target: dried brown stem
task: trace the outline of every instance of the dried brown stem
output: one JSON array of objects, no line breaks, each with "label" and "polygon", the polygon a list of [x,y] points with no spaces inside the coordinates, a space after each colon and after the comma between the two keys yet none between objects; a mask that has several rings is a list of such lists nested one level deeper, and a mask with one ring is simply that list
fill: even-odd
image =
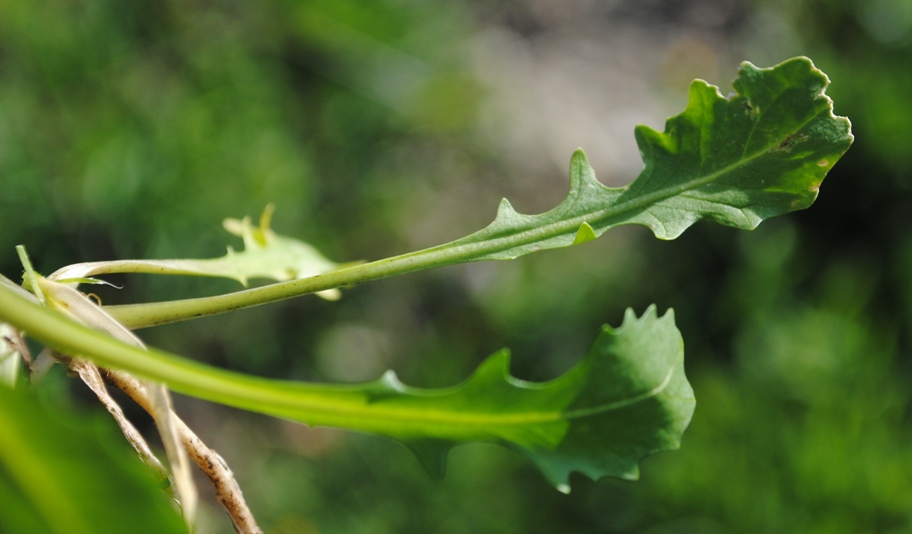
[{"label": "dried brown stem", "polygon": [[[258,526],[244,499],[242,492],[232,472],[222,457],[203,442],[176,414],[174,418],[176,432],[181,442],[190,457],[210,480],[215,489],[217,501],[223,506],[233,523],[236,532],[243,534],[263,534]],[[111,383],[123,391],[141,407],[152,414],[152,403],[144,387],[139,380],[126,372],[106,369],[100,369],[102,375]]]},{"label": "dried brown stem", "polygon": [[[17,353],[26,366],[30,366],[32,361],[30,352],[20,333],[8,325],[3,322],[0,326],[0,349],[5,348],[13,353]],[[7,355],[0,351],[0,358]]]},{"label": "dried brown stem", "polygon": [[152,452],[147,442],[125,415],[119,404],[112,398],[108,392],[98,368],[91,362],[74,358],[68,361],[68,368],[77,373],[85,384],[91,389],[115,420],[124,435],[133,447],[143,462],[151,468],[162,481],[169,479],[169,474],[167,470]]}]

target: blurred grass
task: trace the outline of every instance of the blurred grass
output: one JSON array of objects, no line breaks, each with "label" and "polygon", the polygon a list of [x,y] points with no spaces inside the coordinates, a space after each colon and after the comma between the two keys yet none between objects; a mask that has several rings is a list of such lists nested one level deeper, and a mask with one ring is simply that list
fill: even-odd
[{"label": "blurred grass", "polygon": [[[554,4],[547,2],[454,3],[405,1],[231,2],[6,1],[0,3],[0,186],[0,273],[18,278],[13,246],[24,242],[39,270],[46,273],[68,263],[110,258],[219,256],[232,241],[218,226],[221,218],[257,214],[267,202],[277,202],[275,230],[310,241],[334,260],[374,259],[464,235],[488,223],[503,194],[552,198],[567,176],[551,176],[547,155],[526,149],[523,162],[502,154],[515,140],[492,135],[486,110],[509,104],[476,73],[481,35],[495,27],[524,45],[516,63],[555,53],[561,37],[619,32],[628,46],[597,51],[636,65],[658,65],[649,83],[718,75],[724,87],[742,58],[766,66],[792,55],[807,54],[830,76],[837,113],[851,117],[858,141],[828,178],[814,207],[746,233],[699,224],[674,242],[656,242],[644,229],[624,228],[587,245],[504,263],[461,266],[353,288],[337,304],[307,298],[141,333],[150,343],[215,364],[262,375],[328,381],[361,380],[393,367],[406,383],[431,387],[460,382],[485,356],[506,345],[514,351],[514,375],[536,381],[553,377],[577,361],[601,323],[619,324],[625,307],[673,307],[687,347],[687,366],[699,403],[681,451],[648,459],[640,482],[574,480],[574,494],[559,495],[528,465],[507,451],[479,444],[456,449],[446,481],[430,481],[406,449],[376,438],[309,429],[180,398],[180,412],[229,460],[267,532],[909,532],[912,528],[909,355],[912,344],[912,223],[909,187],[912,168],[912,107],[905,105],[912,68],[912,35],[902,1],[697,1],[672,3]],[[132,302],[233,290],[231,282],[141,278],[119,279],[125,290],[98,292],[106,302]],[[229,524],[212,510],[204,531],[229,532]],[[681,97],[687,85],[659,90]],[[525,107],[531,116],[548,111],[542,105]],[[602,149],[580,138],[592,156]],[[577,99],[558,90],[549,99]]]}]

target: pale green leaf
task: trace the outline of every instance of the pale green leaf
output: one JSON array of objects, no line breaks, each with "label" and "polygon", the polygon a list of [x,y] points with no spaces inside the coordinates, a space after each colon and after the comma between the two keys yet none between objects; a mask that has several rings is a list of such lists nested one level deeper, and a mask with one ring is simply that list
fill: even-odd
[{"label": "pale green leaf", "polygon": [[50,409],[37,398],[24,392],[0,387],[0,529],[2,533],[92,534],[108,532],[159,533],[188,532],[168,496],[111,425],[105,425],[100,420],[67,412],[68,406]]},{"label": "pale green leaf", "polygon": [[[50,280],[62,282],[95,283],[89,276],[116,273],[142,273],[209,276],[235,279],[245,286],[250,279],[262,278],[280,282],[314,276],[335,270],[339,265],[327,259],[311,245],[299,240],[278,235],[269,228],[273,207],[269,204],[262,214],[259,227],[252,224],[249,217],[239,220],[227,218],[222,224],[227,231],[243,239],[244,251],[237,252],[229,246],[226,257],[211,259],[120,260],[83,263],[67,266],[48,276]],[[332,300],[339,298],[339,290],[327,290],[319,293],[323,297]]]}]

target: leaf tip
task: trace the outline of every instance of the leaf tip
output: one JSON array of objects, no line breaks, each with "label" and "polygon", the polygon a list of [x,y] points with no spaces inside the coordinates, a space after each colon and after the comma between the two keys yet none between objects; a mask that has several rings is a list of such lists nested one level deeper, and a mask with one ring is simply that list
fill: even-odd
[{"label": "leaf tip", "polygon": [[240,238],[243,234],[243,225],[242,221],[237,219],[231,218],[225,218],[222,222],[223,229],[229,233]]},{"label": "leaf tip", "polygon": [[673,308],[669,308],[659,317],[657,305],[658,304],[651,303],[639,318],[633,308],[626,308],[625,315],[623,322],[641,320],[646,318],[650,318],[662,320],[674,320],[674,312]]},{"label": "leaf tip", "polygon": [[572,245],[576,245],[590,241],[596,239],[597,235],[589,224],[584,221],[579,227],[573,242]]},{"label": "leaf tip", "polygon": [[260,230],[264,232],[268,231],[270,227],[271,223],[272,217],[275,211],[275,203],[270,203],[265,206],[263,211],[260,217]]},{"label": "leaf tip", "polygon": [[584,161],[588,163],[587,157],[583,148],[577,147],[574,151],[571,157],[571,161],[579,160]]},{"label": "leaf tip", "polygon": [[649,305],[642,315],[638,317],[635,311],[632,307],[628,307],[625,311],[625,314],[621,326],[622,327],[630,323],[649,318],[653,319],[657,317],[657,307],[655,303]]},{"label": "leaf tip", "polygon": [[388,370],[379,378],[378,382],[383,386],[394,391],[401,392],[405,391],[407,388],[399,379],[394,370]]},{"label": "leaf tip", "polygon": [[518,214],[512,206],[508,199],[503,198],[499,204],[497,213],[496,218],[507,217],[514,216]]},{"label": "leaf tip", "polygon": [[602,185],[598,181],[585,153],[582,148],[577,148],[571,157],[570,168],[571,196],[573,196],[573,191],[587,186]]},{"label": "leaf tip", "polygon": [[417,440],[405,442],[419,460],[422,466],[429,475],[436,480],[442,480],[446,472],[446,463],[448,452],[452,447],[452,443],[432,439],[430,440]]},{"label": "leaf tip", "polygon": [[511,357],[511,353],[509,349],[503,348],[493,354],[483,361],[468,380],[468,382],[482,383],[483,382],[499,382],[503,380],[513,383],[524,383],[524,381],[517,379],[510,374]]},{"label": "leaf tip", "polygon": [[316,295],[328,301],[336,301],[340,299],[342,295],[341,291],[338,288],[328,289],[329,290],[317,291]]}]

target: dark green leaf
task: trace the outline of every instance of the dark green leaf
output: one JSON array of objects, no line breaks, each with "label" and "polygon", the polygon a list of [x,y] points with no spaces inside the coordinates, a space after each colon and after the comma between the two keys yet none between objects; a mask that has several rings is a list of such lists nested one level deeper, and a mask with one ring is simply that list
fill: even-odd
[{"label": "dark green leaf", "polygon": [[109,313],[132,329],[220,313],[267,302],[425,269],[473,261],[511,259],[536,251],[584,243],[621,224],[647,225],[659,239],[673,239],[701,218],[741,229],[752,229],[767,218],[810,207],[826,174],[853,142],[849,120],[833,114],[832,102],[824,93],[829,79],[806,58],[795,58],[764,70],[745,62],[734,85],[736,92],[724,98],[717,88],[699,80],[692,82],[689,104],[683,113],[668,120],[663,134],[641,125],[635,133],[645,164],[641,175],[627,187],[610,188],[600,184],[581,149],[571,157],[569,194],[556,208],[539,215],[518,214],[506,199],[502,200],[495,220],[485,228],[456,241],[386,259],[248,291],[200,299],[110,307]]},{"label": "dark green leaf", "polygon": [[641,224],[649,227],[659,239],[673,239],[698,220],[705,219],[741,229],[754,229],[762,220],[811,206],[826,174],[853,142],[849,120],[833,115],[832,101],[823,93],[830,80],[806,58],[795,58],[769,69],[760,69],[745,61],[734,84],[735,93],[722,97],[718,88],[698,79],[691,84],[689,104],[683,113],[668,120],[663,134],[641,125],[636,130],[636,138],[645,166],[639,177],[627,187],[609,188],[599,183],[582,150],[575,151],[570,163],[570,190],[563,203],[541,215],[519,215],[505,198],[501,203],[495,221],[483,230],[445,246],[477,245],[478,254],[466,254],[462,260],[510,259],[538,250],[568,246],[593,239],[612,227],[623,224]]},{"label": "dark green leaf", "polygon": [[658,319],[654,305],[639,320],[630,309],[620,329],[605,326],[582,361],[565,375],[546,383],[528,383],[509,375],[509,355],[505,350],[490,357],[467,382],[448,390],[430,391],[403,386],[390,375],[370,387],[371,402],[383,411],[408,407],[417,415],[413,421],[403,420],[385,432],[409,444],[432,474],[441,475],[446,451],[460,441],[496,441],[530,458],[556,487],[569,492],[568,476],[575,470],[595,479],[610,476],[637,479],[639,460],[658,451],[677,449],[696,403],[683,369],[683,343],[670,312]]}]

